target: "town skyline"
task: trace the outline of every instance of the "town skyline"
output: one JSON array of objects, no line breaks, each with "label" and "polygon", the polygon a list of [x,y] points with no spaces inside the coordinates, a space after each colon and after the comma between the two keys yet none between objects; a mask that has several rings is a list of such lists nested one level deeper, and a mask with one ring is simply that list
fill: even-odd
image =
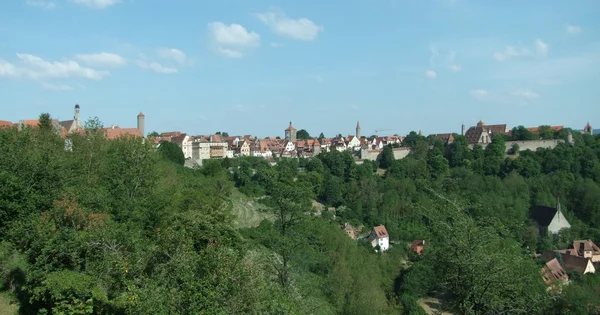
[{"label": "town skyline", "polygon": [[[374,129],[368,126],[365,128],[362,120],[355,120],[347,130],[326,132],[315,129],[311,130],[300,125],[292,120],[277,122],[277,126],[270,128],[271,133],[263,134],[259,134],[251,130],[242,130],[238,132],[233,132],[237,129],[219,128],[215,130],[201,130],[198,132],[194,132],[177,127],[165,130],[159,130],[151,127],[157,125],[150,119],[145,119],[145,132],[144,136],[151,132],[163,133],[168,132],[179,132],[189,134],[190,136],[199,135],[210,135],[220,132],[225,132],[232,136],[238,136],[251,135],[259,138],[272,137],[277,137],[284,138],[284,130],[288,127],[290,123],[298,130],[304,129],[309,133],[311,137],[317,138],[321,132],[328,138],[333,138],[340,134],[345,137],[355,134],[356,126],[360,121],[361,131],[361,136],[368,137],[373,135],[384,136],[396,135],[403,136],[407,135],[412,131],[417,132],[421,131],[423,135],[450,133],[461,134],[461,129],[463,124],[465,128],[476,126],[479,121],[483,121],[486,124],[507,124],[510,128],[519,126],[530,127],[538,127],[543,125],[552,126],[561,126],[565,128],[570,128],[574,130],[583,130],[586,125],[590,124],[596,131],[597,127],[592,121],[584,120],[579,125],[571,126],[559,123],[555,124],[546,123],[534,124],[527,124],[519,123],[513,124],[501,121],[495,121],[480,119],[471,123],[459,123],[455,129],[451,130],[433,130],[425,125],[421,128],[414,130],[403,130],[400,128],[382,128]],[[117,124],[106,121],[99,116],[87,116],[85,107],[80,105],[81,110],[80,119],[83,124],[88,120],[97,117],[103,124],[105,128],[113,126],[118,126],[122,128],[131,128],[136,127],[137,117],[140,111],[128,110],[127,113],[131,112],[131,116],[121,120],[125,124]],[[69,107],[70,114],[58,115],[49,112],[52,118],[60,121],[73,119],[73,108]],[[40,113],[31,117],[21,117],[17,119],[8,119],[0,116],[0,120],[9,121],[13,123],[23,120],[37,120]],[[61,109],[61,113],[67,111]],[[145,111],[141,111],[146,116]]]},{"label": "town skyline", "polygon": [[148,117],[146,130],[185,130],[193,135],[220,130],[235,134],[251,130],[258,136],[280,134],[279,126],[290,120],[301,129],[323,134],[351,133],[356,120],[360,120],[366,134],[378,129],[396,129],[393,133],[404,134],[421,129],[426,133],[459,132],[461,124],[474,125],[478,121],[530,126],[545,124],[582,128],[588,118],[600,117],[598,81],[600,65],[600,3],[592,0],[582,0],[576,7],[565,2],[535,0],[521,3],[477,2],[462,0],[397,1],[361,0],[322,3],[278,1],[276,6],[267,1],[227,0],[208,4],[195,1],[178,1],[176,5],[154,0],[144,2],[108,0],[17,0],[4,3],[0,12],[0,90],[4,120],[34,119],[38,113],[49,112],[63,120],[70,117],[70,107],[76,103],[82,105],[82,118],[98,116],[106,124],[126,126],[135,124],[135,116],[142,110]]}]

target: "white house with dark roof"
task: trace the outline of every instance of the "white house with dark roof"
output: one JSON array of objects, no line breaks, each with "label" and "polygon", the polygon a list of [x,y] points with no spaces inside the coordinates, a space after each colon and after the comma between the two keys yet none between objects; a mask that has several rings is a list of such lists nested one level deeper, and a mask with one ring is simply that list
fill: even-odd
[{"label": "white house with dark roof", "polygon": [[373,228],[373,230],[369,238],[371,245],[375,248],[380,247],[381,251],[385,251],[389,249],[390,245],[389,239],[389,235],[384,225],[380,225]]},{"label": "white house with dark roof", "polygon": [[558,234],[560,230],[571,227],[570,223],[566,219],[561,210],[561,206],[559,201],[557,198],[557,206],[555,207],[542,206],[538,205],[530,209],[530,216],[537,224],[539,228],[540,235],[554,234]]}]

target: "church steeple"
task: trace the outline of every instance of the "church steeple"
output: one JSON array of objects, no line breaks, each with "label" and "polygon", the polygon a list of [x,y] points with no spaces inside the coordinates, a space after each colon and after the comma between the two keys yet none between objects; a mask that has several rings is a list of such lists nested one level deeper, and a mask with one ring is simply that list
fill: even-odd
[{"label": "church steeple", "polygon": [[361,135],[361,129],[359,121],[357,121],[356,129],[356,133],[355,134],[356,138],[360,139]]}]

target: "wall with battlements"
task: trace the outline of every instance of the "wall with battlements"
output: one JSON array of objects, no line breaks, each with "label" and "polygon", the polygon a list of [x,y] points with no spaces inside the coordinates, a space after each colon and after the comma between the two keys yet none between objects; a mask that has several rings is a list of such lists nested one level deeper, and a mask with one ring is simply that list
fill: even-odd
[{"label": "wall with battlements", "polygon": [[[546,148],[551,149],[555,147],[560,143],[564,143],[565,141],[561,139],[556,139],[552,140],[539,140],[517,141],[505,141],[506,147],[506,153],[511,149],[513,144],[517,144],[519,147],[519,151],[523,151],[528,150],[535,151],[539,148]],[[474,146],[473,144],[468,147],[472,149]]]},{"label": "wall with battlements", "polygon": [[[362,149],[361,151],[360,158],[363,160],[376,160],[383,150],[376,150]],[[398,160],[398,159],[402,159],[406,157],[411,152],[411,148],[403,147],[399,148],[393,148],[393,150],[394,158]]]}]

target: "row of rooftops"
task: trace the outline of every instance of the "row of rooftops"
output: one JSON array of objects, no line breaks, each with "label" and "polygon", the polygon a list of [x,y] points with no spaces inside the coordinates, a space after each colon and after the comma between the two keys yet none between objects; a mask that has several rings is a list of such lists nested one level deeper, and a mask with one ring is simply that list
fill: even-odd
[{"label": "row of rooftops", "polygon": [[[66,137],[69,133],[80,133],[84,132],[84,127],[79,117],[80,105],[76,104],[74,107],[74,116],[72,120],[59,121],[55,119],[51,120],[53,124],[62,137]],[[139,130],[140,126],[137,128],[123,128],[113,125],[102,129],[104,132],[107,139],[114,139],[124,135],[130,135],[136,137],[144,137],[143,130]],[[10,121],[0,120],[0,127],[15,127],[19,129],[30,127],[37,127],[39,123],[39,119],[25,119],[14,123]],[[145,116],[141,111],[137,116],[138,120],[138,125],[144,120]],[[143,129],[143,122],[142,127]]]}]

